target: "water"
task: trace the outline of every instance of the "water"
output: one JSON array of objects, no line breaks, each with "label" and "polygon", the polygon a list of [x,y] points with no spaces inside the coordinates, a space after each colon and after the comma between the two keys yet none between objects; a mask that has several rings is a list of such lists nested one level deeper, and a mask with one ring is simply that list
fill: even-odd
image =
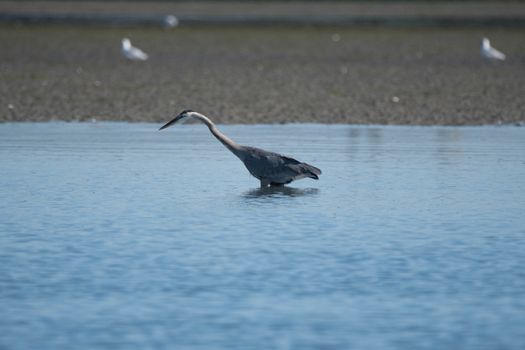
[{"label": "water", "polygon": [[323,169],[320,181],[304,179],[282,189],[261,191],[240,162],[209,134],[203,125],[183,125],[157,133],[158,125],[107,123],[0,124],[0,349],[487,349],[525,349],[525,129],[516,127],[371,127],[315,125],[225,126],[220,128],[238,142],[286,153]]}]

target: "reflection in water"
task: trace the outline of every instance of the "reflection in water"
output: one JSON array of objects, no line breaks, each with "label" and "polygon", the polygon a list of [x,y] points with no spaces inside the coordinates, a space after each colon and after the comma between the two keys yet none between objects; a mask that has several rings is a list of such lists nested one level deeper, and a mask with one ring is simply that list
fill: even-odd
[{"label": "reflection in water", "polygon": [[354,139],[359,138],[359,137],[361,133],[361,128],[356,128],[358,127],[349,129],[349,135],[350,139]]},{"label": "reflection in water", "polygon": [[460,129],[452,128],[441,128],[436,131],[437,139],[437,150],[438,156],[440,160],[440,164],[450,165],[459,160],[462,153],[463,153],[462,144],[462,135]]},{"label": "reflection in water", "polygon": [[379,128],[367,128],[366,131],[366,136],[370,143],[381,144],[383,141],[383,129]]},{"label": "reflection in water", "polygon": [[256,188],[248,191],[243,194],[245,198],[271,197],[296,197],[314,195],[318,194],[319,190],[316,188],[296,188],[283,186],[281,187],[271,186],[273,187],[260,188]]},{"label": "reflection in water", "polygon": [[383,130],[382,128],[372,127],[360,128],[362,127],[354,127],[349,130],[348,137],[353,140],[360,138],[363,134],[363,130],[367,139],[371,140],[371,143],[375,143],[379,144],[383,142]]},{"label": "reflection in water", "polygon": [[373,127],[353,127],[349,130],[348,137],[350,148],[348,154],[351,161],[354,161],[360,150],[366,150],[370,161],[376,161],[377,158],[380,157],[383,151],[384,136],[384,132],[383,128]]},{"label": "reflection in water", "polygon": [[439,141],[443,143],[460,143],[462,139],[461,129],[453,128],[440,128],[436,130],[436,133]]}]

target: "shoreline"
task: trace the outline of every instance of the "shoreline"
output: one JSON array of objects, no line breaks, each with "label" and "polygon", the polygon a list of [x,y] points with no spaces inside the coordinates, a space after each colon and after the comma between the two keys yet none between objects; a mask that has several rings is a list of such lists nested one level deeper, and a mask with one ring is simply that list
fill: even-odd
[{"label": "shoreline", "polygon": [[[125,27],[111,28],[78,26],[0,25],[0,60],[3,77],[0,81],[0,121],[91,120],[89,119],[140,122],[161,122],[184,109],[198,110],[220,124],[275,124],[297,122],[304,123],[374,125],[459,125],[510,124],[525,121],[525,100],[523,94],[525,63],[523,44],[525,28],[426,28],[417,30],[374,28],[252,28],[181,28],[174,29]],[[509,55],[506,62],[487,62],[479,56],[479,43],[482,36],[489,36],[496,47]],[[151,56],[147,62],[127,62],[120,53],[120,40],[127,37]]]},{"label": "shoreline", "polygon": [[[304,122],[297,122],[267,123],[213,123],[219,126],[272,126],[281,125],[285,126],[300,125],[323,126],[333,126],[368,127],[401,127],[399,128],[407,127],[430,128],[436,127],[451,128],[472,128],[495,127],[525,127],[525,121],[505,123],[487,124],[374,124],[370,123],[366,124],[336,123]],[[148,121],[120,120],[113,120],[109,119],[99,120],[77,120],[55,119],[50,119],[48,120],[33,121],[29,120],[9,121],[0,121],[0,125],[5,124],[46,124],[51,123],[82,124],[122,124],[141,124],[162,125],[162,122]]]}]

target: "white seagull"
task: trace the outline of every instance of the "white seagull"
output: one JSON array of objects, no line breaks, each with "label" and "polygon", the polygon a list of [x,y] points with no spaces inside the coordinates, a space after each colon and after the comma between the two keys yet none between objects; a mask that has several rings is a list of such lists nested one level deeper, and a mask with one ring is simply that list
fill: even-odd
[{"label": "white seagull", "polygon": [[164,18],[163,24],[165,28],[173,28],[177,26],[178,26],[179,22],[177,18],[173,15],[169,15]]},{"label": "white seagull", "polygon": [[125,38],[123,39],[122,40],[122,52],[125,57],[130,60],[134,61],[141,60],[139,61],[144,61],[148,59],[148,55],[137,47],[132,46],[130,40],[126,38]]},{"label": "white seagull", "polygon": [[499,51],[490,45],[490,42],[488,38],[483,38],[482,40],[481,51],[481,55],[485,58],[491,60],[501,60],[501,61],[505,60],[506,56],[505,54]]}]

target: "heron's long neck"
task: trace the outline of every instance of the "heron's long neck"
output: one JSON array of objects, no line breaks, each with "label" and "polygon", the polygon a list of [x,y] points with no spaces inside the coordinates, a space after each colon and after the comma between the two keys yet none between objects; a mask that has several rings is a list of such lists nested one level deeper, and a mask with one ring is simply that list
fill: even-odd
[{"label": "heron's long neck", "polygon": [[224,134],[218,130],[218,129],[215,125],[210,119],[205,116],[198,113],[192,112],[192,116],[200,120],[206,124],[212,134],[225,146],[233,153],[238,157],[241,158],[240,146]]}]

